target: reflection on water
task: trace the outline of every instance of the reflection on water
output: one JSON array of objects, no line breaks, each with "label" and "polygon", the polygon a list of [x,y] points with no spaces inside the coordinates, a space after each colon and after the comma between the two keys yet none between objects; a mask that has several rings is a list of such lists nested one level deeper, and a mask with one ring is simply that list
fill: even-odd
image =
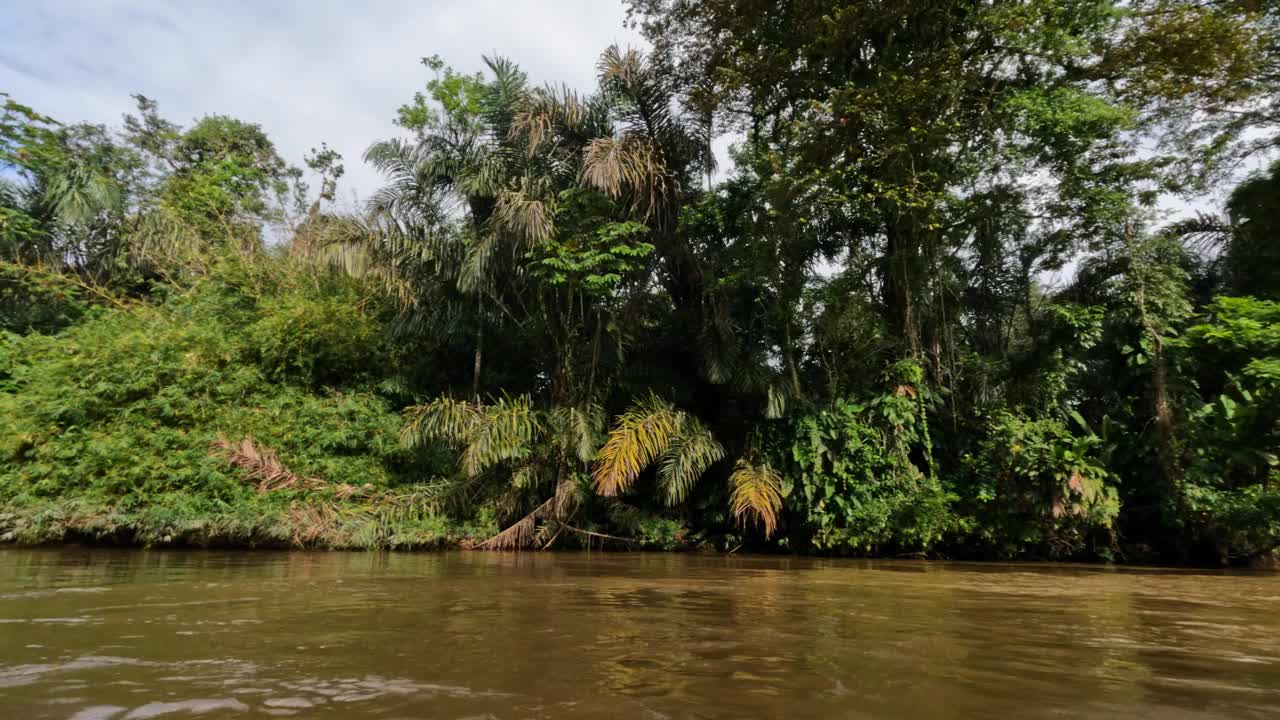
[{"label": "reflection on water", "polygon": [[1104,717],[1233,718],[1280,717],[1280,575],[1108,569],[1101,567],[872,562],[628,554],[344,554],[11,550],[0,553],[0,717],[90,720],[271,717],[394,718],[1017,718]]}]

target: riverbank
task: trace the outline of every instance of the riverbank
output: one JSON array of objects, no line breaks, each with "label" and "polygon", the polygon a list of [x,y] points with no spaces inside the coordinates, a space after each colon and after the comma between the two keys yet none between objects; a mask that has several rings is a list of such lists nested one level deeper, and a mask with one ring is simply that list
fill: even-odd
[{"label": "riverbank", "polygon": [[365,550],[440,550],[472,547],[497,531],[491,524],[466,524],[425,512],[412,512],[391,501],[345,503],[320,500],[270,500],[236,505],[174,497],[171,502],[129,508],[85,499],[48,500],[0,507],[0,543],[28,546],[80,543],[111,546]]},{"label": "riverbank", "polygon": [[[0,548],[80,546],[161,549],[394,551],[407,552],[481,549],[500,529],[492,519],[462,522],[426,509],[407,506],[407,496],[384,493],[374,497],[342,498],[313,493],[260,495],[235,504],[175,495],[152,504],[131,507],[85,498],[32,500],[0,506]],[[572,542],[560,542],[556,547],[662,552],[700,552],[730,556],[740,549],[692,536],[670,523],[656,531],[651,525],[635,537],[619,537],[566,526],[560,531]],[[1105,565],[1220,568],[1230,566],[1280,570],[1280,559],[1274,553],[1232,562],[1165,561],[1137,549],[1110,557]],[[940,548],[933,554],[911,554],[913,559],[980,561],[994,561],[1000,565],[1044,561],[1049,558],[1022,557],[1013,560],[965,554],[962,547]],[[866,559],[894,560],[903,556],[865,554]],[[793,557],[823,557],[821,553],[788,553]]]}]

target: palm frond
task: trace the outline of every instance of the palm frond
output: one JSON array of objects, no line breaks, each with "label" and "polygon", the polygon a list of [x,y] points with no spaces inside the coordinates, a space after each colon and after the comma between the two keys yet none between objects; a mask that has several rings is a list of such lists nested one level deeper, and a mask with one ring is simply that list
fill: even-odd
[{"label": "palm frond", "polygon": [[1203,254],[1226,247],[1237,231],[1228,218],[1201,212],[1192,217],[1175,222],[1166,228],[1166,232],[1186,242],[1189,248]]},{"label": "palm frond", "polygon": [[505,230],[512,233],[525,245],[534,245],[544,242],[553,235],[553,225],[550,212],[546,204],[542,200],[532,197],[522,190],[508,190],[499,194],[493,220]]},{"label": "palm frond", "polygon": [[492,81],[487,84],[487,91],[483,99],[483,115],[492,135],[494,141],[501,142],[510,134],[516,109],[527,92],[527,75],[512,61],[502,56],[485,56],[483,60],[493,75]]},{"label": "palm frond", "polygon": [[538,468],[532,464],[523,464],[518,466],[512,471],[511,482],[511,487],[522,491],[531,489],[536,487],[540,484],[541,478],[538,472]]},{"label": "palm frond", "polygon": [[731,511],[740,524],[745,525],[749,522],[756,522],[760,524],[766,538],[771,537],[776,530],[778,519],[782,509],[781,478],[777,471],[767,464],[754,465],[740,458],[730,478],[731,495],[730,499]]},{"label": "palm frond", "polygon": [[112,180],[80,165],[75,165],[53,176],[46,187],[44,201],[53,211],[59,222],[70,224],[87,224],[103,213],[119,206],[121,199],[119,188]]},{"label": "palm frond", "polygon": [[557,485],[553,500],[554,517],[562,519],[568,518],[580,504],[583,498],[582,488],[570,477],[562,478]]},{"label": "palm frond", "polygon": [[476,545],[476,549],[485,549],[499,551],[504,551],[520,549],[531,547],[537,535],[538,522],[551,515],[553,510],[555,498],[553,496],[511,526],[481,543]]},{"label": "palm frond", "polygon": [[175,267],[180,264],[190,267],[195,264],[194,257],[203,245],[198,232],[174,213],[163,208],[158,208],[140,217],[136,229],[130,238],[127,246],[126,261],[131,268]]},{"label": "palm frond", "polygon": [[783,381],[770,383],[767,389],[766,419],[778,419],[784,417],[789,403],[793,393],[792,388],[792,383]]},{"label": "palm frond", "polygon": [[468,250],[459,270],[458,281],[459,288],[465,292],[476,293],[488,286],[493,278],[491,274],[499,245],[498,238],[494,234],[490,233],[479,238]]},{"label": "palm frond", "polygon": [[644,469],[667,450],[671,438],[679,430],[681,413],[655,395],[651,396],[634,405],[619,417],[605,444],[598,453],[592,479],[598,493],[607,496],[613,496],[626,491]]},{"label": "palm frond", "polygon": [[662,154],[652,142],[642,137],[631,135],[622,138],[604,137],[594,139],[584,148],[580,178],[583,184],[615,198],[629,197],[638,212],[647,219],[662,210],[672,185]]},{"label": "palm frond", "polygon": [[724,449],[714,438],[708,428],[695,418],[686,417],[680,425],[679,432],[673,436],[666,451],[662,455],[658,462],[657,480],[667,504],[673,506],[683,502],[692,488],[710,466],[724,457]]},{"label": "palm frond", "polygon": [[524,98],[521,107],[514,117],[511,133],[511,139],[522,141],[529,159],[541,154],[556,156],[559,150],[578,149],[595,137],[612,134],[613,129],[609,121],[607,104],[596,96],[584,97],[566,86],[556,87],[548,86],[533,91]]},{"label": "palm frond", "polygon": [[464,401],[448,397],[441,397],[425,404],[410,406],[403,411],[405,422],[401,432],[402,441],[408,448],[420,447],[432,441],[440,441],[455,446],[465,445],[483,420],[483,408]]},{"label": "palm frond", "polygon": [[527,396],[502,398],[487,405],[479,405],[447,397],[438,398],[428,403],[409,407],[404,412],[406,422],[402,430],[402,441],[409,447],[418,447],[432,440],[443,442],[460,450],[458,464],[465,475],[475,477],[496,465],[525,458],[543,429],[539,415],[533,408]]},{"label": "palm frond", "polygon": [[689,490],[709,467],[724,456],[724,451],[705,426],[696,418],[651,394],[619,417],[605,444],[597,454],[593,477],[597,492],[606,496],[613,496],[626,491],[645,468],[658,460],[657,479],[669,504],[676,504],[686,497]]},{"label": "palm frond", "polygon": [[473,477],[498,464],[525,457],[529,452],[535,439],[542,431],[541,424],[526,395],[513,398],[506,397],[483,407],[478,424],[472,427],[460,457],[461,468],[465,474]]},{"label": "palm frond", "polygon": [[213,443],[214,451],[230,463],[244,471],[246,479],[256,481],[256,490],[260,493],[284,490],[309,489],[310,490],[327,488],[329,484],[318,478],[301,476],[294,473],[281,463],[275,453],[266,447],[255,442],[252,437],[246,436],[239,443],[220,438]]},{"label": "palm frond", "polygon": [[742,336],[733,318],[729,304],[719,293],[713,293],[708,296],[708,311],[702,330],[699,346],[704,374],[707,379],[714,384],[726,384],[738,374],[744,352]]},{"label": "palm frond", "polygon": [[603,411],[597,404],[590,404],[585,406],[563,406],[555,408],[551,415],[551,421],[560,439],[560,446],[581,462],[588,463],[594,459],[603,436]]}]

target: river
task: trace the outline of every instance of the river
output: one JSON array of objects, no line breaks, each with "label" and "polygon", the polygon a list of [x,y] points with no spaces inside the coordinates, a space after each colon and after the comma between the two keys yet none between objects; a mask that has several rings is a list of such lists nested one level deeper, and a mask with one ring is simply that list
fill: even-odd
[{"label": "river", "polygon": [[386,718],[1044,718],[1085,717],[1238,718],[1280,716],[1280,575],[1071,566],[858,561],[664,554],[383,554],[9,549],[0,551],[0,718],[96,720],[269,717]]}]

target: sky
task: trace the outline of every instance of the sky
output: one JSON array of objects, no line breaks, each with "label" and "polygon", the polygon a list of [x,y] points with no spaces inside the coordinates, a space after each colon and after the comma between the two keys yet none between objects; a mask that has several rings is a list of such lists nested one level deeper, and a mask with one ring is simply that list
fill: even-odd
[{"label": "sky", "polygon": [[534,83],[563,83],[583,91],[594,87],[595,60],[608,44],[644,46],[637,32],[624,27],[625,11],[620,0],[444,0],[339,2],[335,0],[46,0],[10,0],[0,12],[0,92],[64,123],[87,121],[119,126],[121,116],[135,108],[130,94],[140,93],[158,101],[162,116],[184,125],[206,114],[224,114],[261,125],[286,159],[300,167],[306,151],[324,141],[344,155],[346,171],[339,193],[366,196],[379,186],[378,175],[360,159],[369,143],[401,133],[392,123],[396,108],[421,89],[430,75],[418,60],[436,53],[463,72],[481,70],[483,54],[499,54],[518,62]]}]

